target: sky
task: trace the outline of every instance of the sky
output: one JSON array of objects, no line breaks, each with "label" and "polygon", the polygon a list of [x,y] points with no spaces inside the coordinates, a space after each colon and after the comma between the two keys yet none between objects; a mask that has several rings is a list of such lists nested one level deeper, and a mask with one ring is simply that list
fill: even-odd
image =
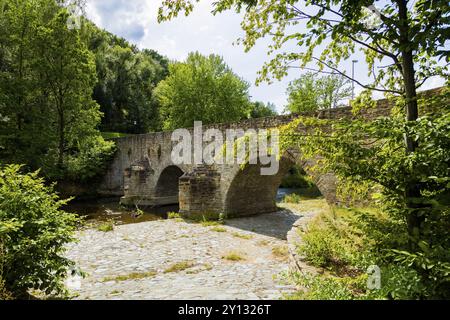
[{"label": "sky", "polygon": [[[282,112],[287,102],[286,89],[290,81],[300,76],[303,71],[296,69],[292,69],[287,77],[280,81],[275,80],[271,85],[265,84],[255,85],[258,71],[269,58],[266,52],[270,39],[261,39],[253,49],[245,53],[243,47],[233,43],[244,34],[240,26],[242,16],[231,11],[212,16],[211,11],[213,1],[208,0],[199,2],[189,17],[182,15],[168,22],[157,23],[157,12],[162,0],[87,0],[86,15],[98,26],[126,39],[140,48],[153,49],[173,60],[184,60],[190,52],[197,51],[203,54],[209,54],[213,53],[221,55],[234,72],[250,83],[250,94],[253,101],[271,102],[275,104],[278,112]],[[352,71],[351,60],[358,60],[355,66],[356,79],[363,82],[368,82],[367,71],[362,54],[358,53],[348,61],[343,63],[341,67],[350,75]],[[428,80],[423,89],[436,87],[442,85],[442,80],[436,78]],[[356,94],[363,89],[356,86],[355,90]]]}]

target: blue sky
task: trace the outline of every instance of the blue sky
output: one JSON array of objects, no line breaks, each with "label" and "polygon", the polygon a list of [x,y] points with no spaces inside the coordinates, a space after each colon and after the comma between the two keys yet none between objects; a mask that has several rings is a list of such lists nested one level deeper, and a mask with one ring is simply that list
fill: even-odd
[{"label": "blue sky", "polygon": [[[251,84],[250,93],[253,100],[275,103],[279,112],[283,110],[287,100],[285,92],[289,82],[299,76],[302,71],[293,68],[288,77],[279,82],[275,81],[272,85],[260,84],[257,88],[254,84],[258,71],[268,59],[266,49],[271,39],[259,41],[255,47],[249,52],[245,53],[242,47],[233,44],[243,33],[239,25],[243,17],[231,11],[214,16],[210,13],[212,1],[201,1],[196,7],[193,13],[187,17],[181,16],[171,21],[158,24],[156,14],[162,0],[87,0],[86,15],[99,26],[113,33],[125,38],[139,47],[153,49],[171,59],[184,60],[190,51],[198,51],[204,54],[216,53],[222,56],[235,72]],[[351,58],[359,60],[356,66],[356,79],[364,82],[368,81],[364,58],[360,53]],[[430,79],[423,89],[435,87],[441,85],[442,81],[438,79]],[[351,61],[341,64],[342,69],[351,75]],[[356,87],[356,92],[360,92],[360,88]]]}]

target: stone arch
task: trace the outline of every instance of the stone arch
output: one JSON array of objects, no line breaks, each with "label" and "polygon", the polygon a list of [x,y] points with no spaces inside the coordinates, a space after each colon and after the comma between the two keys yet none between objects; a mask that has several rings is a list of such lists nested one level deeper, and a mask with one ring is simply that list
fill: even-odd
[{"label": "stone arch", "polygon": [[331,175],[317,174],[310,169],[314,162],[313,160],[306,161],[300,160],[300,157],[294,153],[287,153],[279,160],[279,170],[277,174],[270,176],[264,176],[260,174],[261,165],[248,165],[243,168],[236,169],[231,173],[229,183],[224,192],[224,212],[230,217],[274,212],[277,211],[276,204],[276,196],[280,185],[283,178],[295,164],[301,166],[312,178],[319,190],[329,203],[335,202],[335,177]]},{"label": "stone arch", "polygon": [[175,165],[170,165],[163,169],[160,174],[157,181],[155,189],[155,196],[158,200],[158,203],[162,205],[171,204],[179,204],[179,181],[180,177],[184,174],[184,171],[179,167]]}]

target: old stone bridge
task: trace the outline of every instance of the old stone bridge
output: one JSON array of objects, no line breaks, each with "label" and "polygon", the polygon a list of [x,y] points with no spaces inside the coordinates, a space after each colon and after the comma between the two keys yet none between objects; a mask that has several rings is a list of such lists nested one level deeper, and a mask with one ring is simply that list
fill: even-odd
[{"label": "old stone bridge", "polygon": [[[280,158],[278,174],[265,176],[260,174],[260,165],[247,165],[243,170],[238,164],[232,165],[176,165],[172,162],[171,154],[174,144],[171,131],[131,136],[117,139],[118,150],[98,191],[103,195],[121,196],[121,202],[126,205],[155,206],[179,203],[180,213],[189,216],[209,216],[218,217],[221,213],[229,217],[276,211],[276,194],[282,179],[294,164],[300,164],[312,178],[327,201],[331,203],[337,203],[335,177],[331,174],[317,174],[310,169],[315,159],[303,159],[298,155],[294,156],[286,154]],[[294,119],[297,115],[284,115],[273,117],[247,120],[235,123],[208,126],[224,131],[231,128],[240,129],[264,129],[276,127],[288,123]],[[327,119],[349,118],[354,117],[349,107],[314,112],[315,117]],[[386,100],[379,100],[377,108],[366,110],[363,115],[367,119],[390,114],[390,107]]]}]

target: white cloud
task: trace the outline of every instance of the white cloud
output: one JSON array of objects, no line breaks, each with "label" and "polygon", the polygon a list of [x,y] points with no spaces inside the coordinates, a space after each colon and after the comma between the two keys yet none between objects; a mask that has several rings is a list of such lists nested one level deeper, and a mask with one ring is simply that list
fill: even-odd
[{"label": "white cloud", "polygon": [[276,82],[272,85],[262,84],[259,88],[254,85],[258,71],[267,59],[265,46],[258,45],[248,53],[245,53],[243,48],[233,44],[243,33],[240,27],[241,16],[232,12],[228,12],[214,16],[211,13],[211,3],[203,1],[198,4],[191,15],[186,18],[183,14],[171,21],[158,24],[157,19],[157,12],[162,0],[88,0],[87,9],[87,15],[99,26],[113,33],[124,37],[141,48],[148,48],[156,50],[171,59],[182,60],[186,58],[189,52],[198,51],[204,54],[214,53],[223,56],[225,60],[236,73],[248,81],[251,85],[250,93],[253,99],[277,104],[278,111],[282,111],[283,107],[286,102],[285,91],[288,81]]},{"label": "white cloud", "polygon": [[[99,26],[132,42],[140,48],[147,48],[156,50],[171,59],[182,60],[186,58],[189,52],[198,51],[204,54],[214,53],[223,56],[225,60],[236,73],[245,79],[251,84],[250,93],[253,100],[275,103],[279,112],[283,110],[287,100],[285,92],[289,82],[303,73],[297,69],[293,69],[288,76],[279,82],[275,81],[272,85],[262,84],[257,88],[254,84],[258,71],[268,59],[266,51],[269,40],[261,40],[250,52],[245,53],[243,48],[233,44],[243,33],[240,27],[242,16],[232,12],[227,12],[213,16],[210,11],[212,1],[200,1],[189,17],[182,15],[171,21],[158,24],[157,19],[157,13],[162,0],[88,0],[87,9],[87,15]],[[356,78],[364,83],[369,82],[364,55],[358,53],[341,64],[341,69],[351,75],[351,59],[360,60],[356,66]],[[436,87],[442,84],[442,80],[434,79],[426,82],[426,88]],[[363,89],[356,85],[355,92],[357,94]],[[375,93],[374,97],[381,98],[381,94]],[[290,48],[295,51],[295,47]]]}]

